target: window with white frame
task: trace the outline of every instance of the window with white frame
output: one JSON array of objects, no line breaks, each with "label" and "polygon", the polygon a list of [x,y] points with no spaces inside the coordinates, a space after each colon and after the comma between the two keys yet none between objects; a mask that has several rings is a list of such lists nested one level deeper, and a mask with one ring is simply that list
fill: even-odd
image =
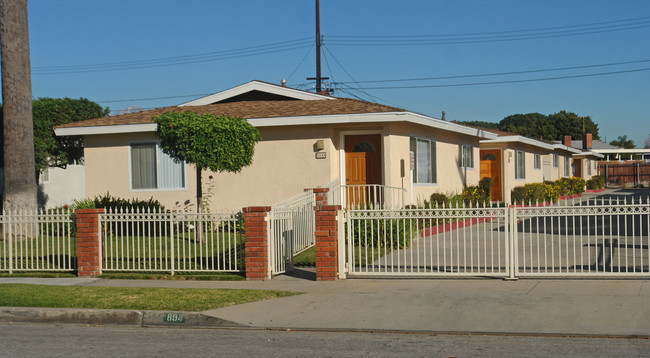
[{"label": "window with white frame", "polygon": [[131,189],[136,190],[185,189],[185,169],[184,163],[175,159],[164,153],[157,143],[135,143],[130,145],[131,173]]},{"label": "window with white frame", "polygon": [[525,179],[525,153],[519,150],[515,152],[515,178],[518,179]]},{"label": "window with white frame", "polygon": [[558,168],[559,166],[559,158],[558,154],[554,153],[553,154],[553,166],[554,168]]},{"label": "window with white frame", "polygon": [[463,168],[474,168],[473,149],[473,147],[471,146],[461,144],[460,146],[459,144],[459,161],[460,165],[459,166]]},{"label": "window with white frame", "polygon": [[534,169],[538,169],[537,170],[541,169],[541,156],[539,153],[535,153],[534,156]]},{"label": "window with white frame", "polygon": [[586,159],[587,163],[587,175],[592,175],[592,166],[591,161],[590,159]]},{"label": "window with white frame", "polygon": [[436,142],[428,139],[412,137],[410,139],[410,150],[414,156],[413,183],[437,183],[436,156]]},{"label": "window with white frame", "polygon": [[568,157],[564,157],[564,175],[565,177],[569,177],[571,174],[570,162],[570,158]]}]

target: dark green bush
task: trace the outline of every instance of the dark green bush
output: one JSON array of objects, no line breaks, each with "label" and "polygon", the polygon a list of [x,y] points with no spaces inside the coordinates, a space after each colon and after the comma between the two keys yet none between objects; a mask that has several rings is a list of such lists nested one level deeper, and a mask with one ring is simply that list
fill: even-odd
[{"label": "dark green bush", "polygon": [[363,247],[373,247],[377,248],[382,247],[401,249],[410,246],[411,237],[415,234],[416,224],[413,220],[403,219],[358,219],[353,221],[353,236],[354,244]]},{"label": "dark green bush", "polygon": [[594,175],[591,179],[587,180],[586,185],[587,189],[593,190],[602,189],[605,185],[605,178],[599,175]]},{"label": "dark green bush", "polygon": [[430,202],[432,208],[439,207],[448,207],[449,205],[449,199],[445,194],[437,193],[433,193],[430,197],[429,204]]}]

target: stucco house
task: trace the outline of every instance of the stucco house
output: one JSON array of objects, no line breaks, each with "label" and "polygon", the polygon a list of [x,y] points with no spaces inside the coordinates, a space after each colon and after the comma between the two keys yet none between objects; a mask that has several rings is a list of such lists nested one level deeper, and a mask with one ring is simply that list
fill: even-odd
[{"label": "stucco house", "polygon": [[331,97],[258,81],[253,81],[240,86],[176,106],[89,120],[63,125],[54,129],[57,136],[80,135],[84,137],[86,195],[90,197],[107,193],[119,197],[147,199],[153,197],[168,207],[183,206],[194,202],[196,180],[193,168],[188,164],[175,161],[160,151],[152,117],[168,111],[188,111],[242,117],[259,129],[262,139],[256,146],[252,165],[235,174],[203,172],[204,193],[209,193],[212,208],[236,208],[253,205],[269,205],[310,188],[330,186],[334,183],[365,186],[378,185],[400,191],[402,204],[416,203],[429,197],[433,192],[460,193],[466,185],[476,185],[480,179],[479,160],[479,140],[497,138],[496,134],[392,107],[353,99]]},{"label": "stucco house", "polygon": [[492,177],[491,201],[501,201],[510,202],[511,192],[515,187],[530,183],[538,183],[547,180],[551,180],[550,158],[554,150],[553,145],[540,141],[518,135],[501,132],[497,138],[480,140],[481,172],[480,177]]}]

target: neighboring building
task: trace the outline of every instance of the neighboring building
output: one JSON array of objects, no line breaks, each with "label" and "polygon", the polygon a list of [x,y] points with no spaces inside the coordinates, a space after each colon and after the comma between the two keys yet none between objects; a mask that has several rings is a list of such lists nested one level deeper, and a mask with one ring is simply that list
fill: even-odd
[{"label": "neighboring building", "polygon": [[[75,200],[79,200],[86,197],[85,182],[85,169],[83,163],[67,165],[66,169],[57,167],[50,167],[44,170],[39,174],[37,196],[37,200],[38,208],[43,210],[61,207],[65,205],[72,205]],[[3,182],[3,169],[0,167],[0,183]],[[4,188],[0,184],[0,194],[2,194]]]},{"label": "neighboring building", "polygon": [[196,180],[194,167],[173,160],[159,149],[152,117],[168,111],[190,111],[244,117],[261,132],[262,140],[256,146],[253,164],[236,174],[203,172],[204,193],[210,192],[211,208],[235,208],[252,205],[268,205],[301,192],[305,189],[328,185],[339,180],[346,185],[381,185],[405,190],[403,204],[416,203],[428,198],[433,193],[460,193],[466,185],[476,185],[480,179],[479,156],[479,140],[497,138],[496,134],[387,106],[358,100],[336,98],[257,81],[252,82],[177,106],[65,124],[54,129],[57,135],[84,135],[86,179],[85,192],[88,197],[109,193],[118,197],[147,199],[153,197],[168,207],[183,206],[194,202]]},{"label": "neighboring building", "polygon": [[501,135],[494,139],[480,140],[481,170],[481,177],[492,177],[491,200],[510,202],[513,187],[522,186],[529,183],[537,183],[553,179],[547,178],[551,175],[550,157],[555,147],[547,143],[510,133],[497,132]]}]

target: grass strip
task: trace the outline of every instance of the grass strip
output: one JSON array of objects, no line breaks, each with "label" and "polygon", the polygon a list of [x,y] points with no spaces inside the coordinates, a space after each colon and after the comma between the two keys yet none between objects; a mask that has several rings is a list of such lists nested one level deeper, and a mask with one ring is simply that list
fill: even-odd
[{"label": "grass strip", "polygon": [[158,310],[185,311],[201,311],[262,300],[291,296],[301,293],[288,291],[272,290],[224,289],[161,288],[144,288],[65,286],[33,285],[22,284],[0,284],[0,306],[27,307],[78,308],[107,309]]},{"label": "grass strip", "polygon": [[104,272],[99,277],[103,279],[121,279],[144,280],[184,280],[207,281],[241,281],[245,280],[245,274],[231,273],[176,273],[173,276],[167,273],[151,272]]}]

